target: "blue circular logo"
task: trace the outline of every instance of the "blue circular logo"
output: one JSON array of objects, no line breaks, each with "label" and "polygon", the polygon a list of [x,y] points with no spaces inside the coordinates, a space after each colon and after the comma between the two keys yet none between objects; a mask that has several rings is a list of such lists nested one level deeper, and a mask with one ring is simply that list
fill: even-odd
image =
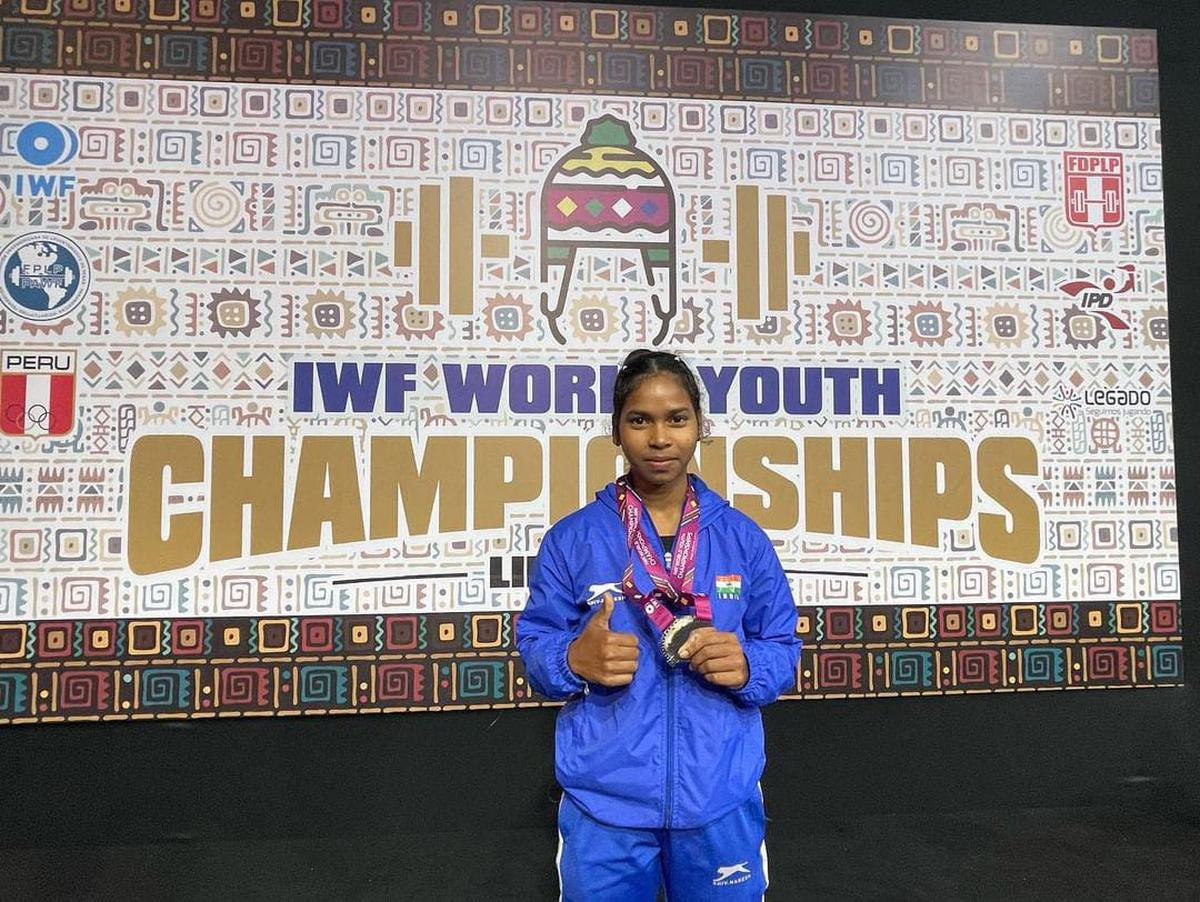
[{"label": "blue circular logo", "polygon": [[91,276],[90,266],[82,249],[71,239],[56,233],[43,231],[31,233],[12,240],[0,252],[0,300],[7,309],[22,318],[34,321],[50,321],[69,315],[81,304],[89,289]]},{"label": "blue circular logo", "polygon": [[65,163],[74,158],[78,151],[78,138],[73,129],[44,119],[28,123],[22,127],[17,136],[16,145],[17,152],[26,163],[33,166],[43,167]]}]

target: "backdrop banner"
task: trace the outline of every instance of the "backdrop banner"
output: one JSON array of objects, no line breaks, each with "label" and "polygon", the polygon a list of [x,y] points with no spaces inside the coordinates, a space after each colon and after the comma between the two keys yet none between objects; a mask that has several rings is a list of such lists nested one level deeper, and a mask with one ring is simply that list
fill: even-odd
[{"label": "backdrop banner", "polygon": [[[792,582],[805,647],[791,697],[861,697],[1182,685],[1183,678],[1155,33],[1138,31],[530,3],[208,0],[50,4],[29,0],[0,18],[0,723],[520,707],[544,704],[528,687],[512,638],[543,532],[624,469],[610,438],[611,389],[622,354],[641,345],[677,351],[697,369],[714,426],[696,470],[769,532]],[[717,597],[739,598],[739,578],[720,576]]]}]

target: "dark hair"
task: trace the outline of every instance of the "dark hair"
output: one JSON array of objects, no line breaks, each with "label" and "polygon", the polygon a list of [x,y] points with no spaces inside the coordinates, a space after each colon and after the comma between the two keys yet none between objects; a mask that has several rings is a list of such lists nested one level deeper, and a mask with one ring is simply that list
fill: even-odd
[{"label": "dark hair", "polygon": [[702,438],[707,433],[707,424],[703,412],[699,383],[695,375],[685,361],[675,353],[646,349],[637,349],[627,354],[618,372],[613,386],[612,429],[614,438],[619,437],[619,419],[628,397],[638,385],[648,377],[662,373],[674,375],[679,381],[689,397],[698,420]]}]

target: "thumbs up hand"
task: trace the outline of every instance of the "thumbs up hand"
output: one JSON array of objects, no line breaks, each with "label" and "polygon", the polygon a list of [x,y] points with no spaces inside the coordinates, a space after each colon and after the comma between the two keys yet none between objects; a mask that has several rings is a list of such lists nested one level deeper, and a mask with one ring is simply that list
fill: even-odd
[{"label": "thumbs up hand", "polygon": [[638,665],[638,640],[634,634],[614,631],[610,625],[614,604],[612,595],[606,593],[601,607],[590,619],[580,634],[568,647],[567,661],[570,668],[577,676],[589,682],[609,687],[617,687],[631,684]]}]

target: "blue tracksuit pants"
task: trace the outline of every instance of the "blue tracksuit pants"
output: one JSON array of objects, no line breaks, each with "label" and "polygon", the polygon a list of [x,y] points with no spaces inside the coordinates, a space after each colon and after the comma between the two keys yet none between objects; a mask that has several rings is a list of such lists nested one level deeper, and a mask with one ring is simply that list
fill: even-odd
[{"label": "blue tracksuit pants", "polygon": [[750,799],[715,821],[696,829],[644,829],[613,827],[594,820],[564,793],[559,810],[559,851],[557,860],[562,902],[654,902],[660,887],[665,887],[668,902],[762,899],[768,884],[766,849],[764,841],[765,817],[761,792],[755,792]]}]

